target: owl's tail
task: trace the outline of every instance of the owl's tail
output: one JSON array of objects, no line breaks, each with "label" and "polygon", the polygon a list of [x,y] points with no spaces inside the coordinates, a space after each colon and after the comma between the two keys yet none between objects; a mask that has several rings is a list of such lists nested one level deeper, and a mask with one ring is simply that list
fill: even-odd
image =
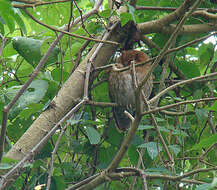
[{"label": "owl's tail", "polygon": [[115,121],[116,126],[118,130],[122,132],[127,130],[130,126],[131,124],[131,120],[126,116],[124,112],[125,110],[127,110],[122,107],[114,107],[112,111],[113,111],[113,113]]}]

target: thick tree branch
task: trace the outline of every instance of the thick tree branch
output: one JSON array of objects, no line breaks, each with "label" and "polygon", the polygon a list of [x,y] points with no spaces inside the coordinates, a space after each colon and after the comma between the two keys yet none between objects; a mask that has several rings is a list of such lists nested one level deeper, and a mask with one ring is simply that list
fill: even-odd
[{"label": "thick tree branch", "polygon": [[[170,48],[172,43],[177,36],[180,30],[180,29],[184,24],[187,19],[188,18],[190,17],[194,10],[198,7],[201,2],[201,0],[197,0],[192,7],[189,12],[186,13],[176,27],[169,39],[162,49],[152,65],[151,66],[149,70],[141,83],[139,84],[138,91],[140,91],[142,87],[150,76],[151,74],[157,66],[162,58],[163,58],[166,53],[166,51]],[[186,0],[181,7],[183,7],[184,4],[185,6],[185,2],[188,2],[189,4],[188,0]]]},{"label": "thick tree branch", "polygon": [[[157,20],[137,24],[137,27],[138,31],[142,34],[159,33],[164,33],[168,35],[173,33],[175,29],[176,26],[171,23],[177,20],[186,12],[193,2],[194,1],[185,1],[179,8],[175,9],[175,11]],[[197,11],[191,14],[194,16],[202,16],[212,22],[210,23],[202,24],[188,25],[183,25],[179,32],[179,35],[184,34],[197,34],[207,32],[215,31],[217,30],[217,26],[216,22],[217,18],[215,14],[208,13],[208,12],[203,9],[196,9]],[[153,7],[148,8],[152,10],[155,8]],[[157,7],[156,10],[161,8]],[[137,9],[141,9],[141,6],[140,8]]]},{"label": "thick tree branch", "polygon": [[[194,170],[190,172],[184,173],[183,175],[179,176],[175,176],[156,174],[146,174],[146,179],[148,180],[157,179],[168,180],[172,181],[177,182],[177,181],[190,184],[204,184],[205,182],[200,181],[192,179],[185,179],[186,177],[190,177],[197,173],[213,171],[217,170],[217,167],[210,167],[212,168],[198,169]],[[116,171],[106,175],[108,176],[104,178],[101,182],[101,184],[107,181],[112,180],[120,180],[127,177],[134,176],[140,176],[140,173],[144,172],[146,172],[136,168],[132,168],[128,167],[130,168],[122,168],[116,169]],[[80,187],[84,184],[89,182],[90,181],[95,177],[95,178],[100,176],[98,174],[94,176],[92,176],[79,183],[79,185],[74,185],[66,189],[67,190],[73,190],[78,189],[76,190],[80,190],[83,189],[78,187]],[[105,174],[100,174],[103,175]]]},{"label": "thick tree branch", "polygon": [[182,4],[182,5],[173,12],[165,16],[164,17],[157,20],[152,21],[148,22],[142,23],[137,24],[137,28],[139,32],[143,34],[152,33],[159,31],[160,32],[162,28],[163,27],[168,25],[175,21],[176,21],[187,11],[194,2],[195,1],[187,0]]},{"label": "thick tree branch", "polygon": [[[180,30],[179,36],[180,35],[186,35],[197,34],[210,32],[215,31],[217,30],[217,24],[213,23],[209,23],[205,24],[200,24],[188,25],[184,25]],[[161,28],[161,30],[155,32],[159,32],[161,31],[163,33],[167,34],[171,34],[175,29],[176,25],[170,24],[172,25],[166,26]]]},{"label": "thick tree branch", "polygon": [[[164,11],[173,11],[177,10],[177,7],[159,7],[143,6],[136,6],[136,10],[149,10]],[[217,13],[217,9],[213,8],[197,8],[196,11],[206,11],[212,13]]]},{"label": "thick tree branch", "polygon": [[[27,152],[29,152],[35,145],[31,143],[35,141],[32,138],[32,134],[35,134],[36,141],[40,141],[39,137],[41,137],[45,135],[47,130],[48,131],[54,126],[56,122],[60,119],[70,110],[73,105],[72,101],[76,101],[76,99],[82,96],[82,85],[78,86],[76,91],[71,90],[68,93],[70,97],[71,94],[71,98],[67,97],[60,102],[59,101],[58,96],[60,92],[59,93],[55,99],[57,99],[57,102],[54,101],[57,108],[53,109],[49,109],[42,113],[35,121],[29,129],[32,132],[26,132],[12,148],[7,154],[6,156],[19,160],[23,158]],[[77,81],[83,81],[84,79],[84,75],[86,67],[87,59],[85,59],[83,65],[80,66],[77,70],[75,74],[74,75],[76,76],[71,75],[71,78],[75,77],[75,79],[73,79],[74,85],[76,85],[80,82]],[[96,4],[94,9],[88,12],[84,15],[83,14],[83,18],[87,18],[93,14],[95,14],[102,2],[102,0],[99,0]],[[80,21],[80,17],[74,21],[74,25]],[[44,126],[44,129],[40,129],[39,125],[40,126]],[[62,37],[64,34],[62,33],[58,36]],[[43,134],[39,131],[44,130]],[[28,139],[32,139],[32,141],[26,140]],[[64,107],[66,107],[64,112],[63,111]],[[65,104],[65,102],[67,102],[67,107]],[[92,51],[89,55],[90,57],[91,55]],[[68,27],[66,27],[67,31]],[[95,45],[98,46],[99,44]],[[66,83],[65,86],[67,86]],[[95,50],[94,48],[93,51]],[[66,101],[68,100],[69,102]],[[18,147],[21,146],[20,148]]]}]

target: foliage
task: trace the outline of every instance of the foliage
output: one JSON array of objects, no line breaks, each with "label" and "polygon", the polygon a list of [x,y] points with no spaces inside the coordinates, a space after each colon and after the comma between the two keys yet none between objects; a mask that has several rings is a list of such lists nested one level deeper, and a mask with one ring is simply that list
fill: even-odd
[{"label": "foliage", "polygon": [[[214,132],[217,124],[217,102],[208,101],[181,105],[170,109],[170,112],[189,113],[176,115],[159,112],[154,113],[160,132],[166,143],[174,159],[174,166],[167,165],[168,157],[159,139],[153,123],[148,115],[144,116],[129,148],[119,167],[136,167],[138,162],[142,157],[142,167],[147,174],[180,175],[198,168],[207,168],[217,165],[217,158],[216,146],[217,136]],[[116,130],[110,107],[99,107],[87,105],[78,111],[75,117],[64,123],[68,126],[60,141],[57,152],[54,157],[54,167],[50,189],[61,190],[107,168],[116,154],[126,135]],[[23,5],[25,4],[6,0],[0,0],[0,24],[1,42],[3,50],[0,60],[0,78],[1,82],[0,93],[0,105],[1,109],[11,101],[29,78],[52,42],[56,38],[57,33],[35,22],[21,9],[13,5]],[[86,40],[65,35],[53,51],[38,75],[18,100],[10,111],[8,119],[5,152],[9,151],[11,147],[21,137],[34,121],[47,107],[76,66],[76,60]],[[217,62],[216,39],[214,36],[212,42],[205,41],[193,44],[172,54],[172,62],[187,79],[203,75],[212,71]],[[41,6],[36,6],[32,9],[28,8],[29,13],[40,21],[56,28],[61,29],[69,23],[71,8],[74,19],[92,9],[94,5],[92,0],[80,0],[76,2],[77,6],[71,6],[70,1],[62,3],[52,3]],[[35,162],[25,166],[25,171],[9,189],[30,189],[47,183],[52,152],[58,140],[61,130],[57,130],[50,140],[37,156]],[[180,86],[166,93],[159,101],[159,106],[162,106],[179,102],[210,97],[217,97],[217,80],[205,80]],[[99,13],[88,18],[84,24],[76,25],[72,30],[73,34],[89,37],[89,34],[96,37],[101,35],[111,16],[117,16],[116,12],[111,13],[106,0]],[[159,19],[170,13],[169,11],[145,10],[136,10],[132,5],[127,4],[129,12],[122,13],[120,17],[122,26],[132,20],[137,23]],[[216,187],[216,172],[206,171],[189,178],[207,183],[200,185],[193,185],[192,189],[211,189]],[[89,92],[91,100],[101,102],[110,102],[107,84],[104,82]],[[147,182],[150,189],[162,188],[167,185],[168,189],[177,189],[179,185],[185,189],[190,189],[187,183],[177,181],[168,183],[162,179],[152,179]],[[138,6],[145,6],[178,7],[184,1],[160,0],[145,1],[138,0]],[[111,181],[97,187],[96,189],[128,189],[132,181],[132,176],[121,181]],[[160,33],[153,33],[146,35],[161,48],[165,45],[170,36]],[[206,34],[197,34],[193,35],[181,35],[177,37],[174,48],[205,35]],[[168,67],[166,71],[165,87],[169,86],[178,80],[184,80]],[[163,65],[159,65],[154,72],[156,84],[153,90],[152,97],[158,93]],[[159,50],[149,47],[143,42],[141,48],[151,57],[158,55]],[[11,160],[4,158],[0,167],[4,171],[13,166]],[[203,1],[201,8],[213,8],[217,4],[210,1]],[[91,84],[93,86],[106,77],[106,72],[102,72]],[[95,43],[90,42],[80,56],[82,60]],[[206,21],[191,17],[186,24],[199,24]],[[137,179],[134,189],[143,189],[143,184],[141,179]],[[148,140],[145,133],[149,133]],[[140,48],[136,44],[134,48]],[[207,151],[212,146],[214,147]]]}]

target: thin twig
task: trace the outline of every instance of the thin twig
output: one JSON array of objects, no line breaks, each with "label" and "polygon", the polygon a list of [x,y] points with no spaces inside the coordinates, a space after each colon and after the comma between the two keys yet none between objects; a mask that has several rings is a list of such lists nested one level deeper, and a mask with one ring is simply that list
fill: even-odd
[{"label": "thin twig", "polygon": [[162,58],[163,58],[166,53],[167,50],[171,47],[172,43],[179,33],[179,32],[181,28],[184,24],[187,19],[188,18],[190,17],[194,10],[198,7],[202,0],[197,0],[189,11],[189,13],[188,11],[177,25],[175,29],[171,35],[169,39],[162,49],[152,65],[151,66],[149,70],[145,76],[143,80],[139,85],[138,91],[140,91],[142,87],[148,79],[149,78],[151,74],[157,66]]},{"label": "thin twig", "polygon": [[13,4],[13,7],[16,8],[34,8],[38,6],[40,6],[52,4],[61,3],[69,2],[72,0],[66,0],[52,1],[46,2],[42,1],[44,2],[41,2],[37,1],[39,2],[34,1],[34,3],[30,1],[20,0],[16,2],[24,2],[28,4]]},{"label": "thin twig", "polygon": [[36,77],[43,66],[46,62],[54,47],[56,47],[56,46],[61,38],[62,38],[63,34],[60,34],[54,42],[52,43],[47,52],[42,58],[37,66],[34,70],[31,76],[28,80],[21,88],[14,98],[12,99],[8,105],[4,107],[3,112],[3,117],[1,130],[0,143],[0,161],[1,161],[3,154],[4,150],[4,146],[5,136],[6,128],[8,113],[9,111],[16,102],[28,87],[31,83]]},{"label": "thin twig", "polygon": [[[88,95],[89,80],[90,74],[92,63],[92,61],[88,61],[87,66],[85,79],[84,86],[84,94],[83,98],[86,102],[87,101],[89,100]],[[91,60],[93,60],[92,58]]]},{"label": "thin twig", "polygon": [[[78,108],[86,102],[82,100],[80,103],[79,103],[61,119],[48,133],[48,134],[44,136],[41,140],[30,152],[30,153],[26,156],[15,166],[7,173],[3,176],[2,175],[2,179],[0,182],[0,190],[5,188],[9,182],[8,178],[13,177],[16,173],[22,169],[24,164],[33,157],[43,144],[45,142],[49,139],[59,126],[63,122],[75,112]],[[38,65],[33,72],[31,77],[30,78],[24,85],[17,94],[14,98],[3,110],[3,117],[2,122],[1,133],[0,142],[2,142],[1,146],[0,155],[1,155],[0,159],[2,158],[4,145],[5,134],[7,122],[8,112],[23,93],[36,76],[46,61],[49,55],[53,49],[57,44],[64,34],[62,32],[57,38],[51,45],[48,50],[47,53],[43,56]],[[96,13],[98,9],[102,2],[102,0],[98,0],[100,1],[97,1],[93,9],[86,13],[84,16],[86,18]],[[75,20],[75,21],[71,26],[71,27],[79,22],[80,22],[80,18],[79,18]],[[64,29],[67,30],[68,26]]]},{"label": "thin twig", "polygon": [[82,27],[91,38],[93,38],[91,34],[89,33],[84,24],[83,15],[82,17],[83,14],[81,10],[78,6],[76,0],[73,0],[74,3],[78,10],[80,14],[81,19],[81,23]]},{"label": "thin twig", "polygon": [[69,32],[62,30],[56,28],[43,23],[34,17],[25,9],[22,10],[31,18],[36,22],[41,25],[45,26],[45,27],[57,32],[60,32],[68,35],[74,37],[86,40],[94,41],[100,43],[98,42],[103,43],[104,43],[116,45],[119,45],[119,43],[111,41],[106,41],[98,39],[92,38],[87,37],[78,35],[77,34],[73,34]]},{"label": "thin twig", "polygon": [[202,160],[213,148],[214,147],[217,145],[217,143],[215,143],[211,145],[199,158],[199,160]]},{"label": "thin twig", "polygon": [[72,74],[78,66],[80,62],[82,54],[86,47],[89,45],[90,41],[88,40],[87,42],[86,40],[80,49],[76,56],[76,59],[73,67],[71,73]]},{"label": "thin twig", "polygon": [[167,109],[181,105],[195,103],[201,102],[205,101],[203,102],[209,101],[213,101],[217,100],[217,97],[212,97],[214,98],[205,98],[193,100],[189,100],[181,102],[179,102],[177,103],[164,106],[155,108],[155,109],[148,111],[142,113],[142,115],[144,115],[156,112]]},{"label": "thin twig", "polygon": [[168,87],[159,93],[154,97],[150,100],[149,101],[150,104],[154,103],[156,100],[168,92],[168,91],[173,89],[181,85],[186,84],[193,82],[197,80],[204,79],[211,77],[217,76],[217,72],[213,72],[215,73],[211,73],[203,76],[196,77],[186,80],[182,81]]},{"label": "thin twig", "polygon": [[181,112],[175,112],[171,111],[161,110],[160,112],[167,115],[176,116],[190,115],[195,114],[195,112],[193,111],[184,112],[180,111]]},{"label": "thin twig", "polygon": [[70,25],[73,24],[75,19],[74,20],[73,11],[73,1],[71,1],[70,4],[70,15],[68,23],[68,30],[66,31],[70,32]]},{"label": "thin twig", "polygon": [[[170,54],[170,53],[184,49],[184,48],[194,44],[202,41],[216,34],[217,34],[217,32],[215,32],[213,33],[200,38],[193,40],[182,45],[178,47],[170,49],[167,51],[166,51],[165,55]],[[110,64],[108,65],[95,68],[94,72],[96,71],[100,71],[108,69],[112,69],[110,68],[114,67],[114,64]],[[136,67],[138,66],[145,65],[145,64],[153,62],[157,57],[157,56],[152,58],[151,57],[148,61],[136,63],[135,65]],[[116,69],[115,71],[120,72],[125,71],[131,68],[129,67],[131,66],[128,66],[120,69]],[[160,50],[159,48],[156,49]]]},{"label": "thin twig", "polygon": [[49,166],[50,164],[50,170],[48,176],[47,185],[46,190],[49,190],[50,188],[51,182],[51,178],[53,174],[53,167],[54,161],[54,157],[57,151],[58,147],[60,143],[61,138],[65,132],[65,131],[68,126],[66,124],[65,127],[61,129],[61,133],[60,133],[56,142],[54,150],[53,149],[50,162]]},{"label": "thin twig", "polygon": [[43,144],[48,141],[48,140],[55,132],[63,122],[64,122],[74,114],[85,102],[83,99],[81,102],[74,107],[58,122],[40,141],[28,154],[13,167],[9,172],[2,176],[0,183],[0,190],[3,190],[6,186],[10,178],[14,176],[14,175],[22,169],[26,162],[27,163],[29,161],[31,162],[34,156],[38,151]]},{"label": "thin twig", "polygon": [[[174,160],[172,156],[169,151],[169,149],[166,144],[162,135],[161,134],[161,133],[156,120],[153,114],[151,113],[149,114],[151,118],[156,131],[161,142],[166,152],[170,162],[170,165],[173,165],[174,164]],[[143,98],[146,108],[147,111],[150,111],[151,110],[147,100],[146,99],[144,94],[142,91],[143,97]]]}]

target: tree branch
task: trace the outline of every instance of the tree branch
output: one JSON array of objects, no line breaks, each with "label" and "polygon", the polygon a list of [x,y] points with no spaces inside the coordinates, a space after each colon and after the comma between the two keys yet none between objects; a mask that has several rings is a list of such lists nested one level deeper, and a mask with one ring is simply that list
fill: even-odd
[{"label": "tree branch", "polygon": [[[136,6],[136,8],[134,9],[139,10],[149,10],[164,11],[173,11],[177,10],[177,7],[159,7],[143,6]],[[197,8],[196,11],[205,11],[213,13],[217,13],[217,9],[213,8]]]},{"label": "tree branch", "polygon": [[148,111],[142,113],[142,115],[144,115],[156,112],[163,110],[164,110],[174,107],[185,104],[195,103],[200,102],[213,101],[217,100],[217,97],[212,97],[214,98],[206,98],[193,100],[189,100],[181,102],[179,102],[177,103],[164,106],[155,108],[155,109]]},{"label": "tree branch", "polygon": [[211,73],[203,76],[196,77],[186,80],[184,80],[168,87],[156,95],[156,96],[149,100],[149,103],[153,104],[151,103],[153,103],[159,98],[168,92],[168,91],[173,89],[181,85],[190,83],[195,81],[198,80],[207,78],[217,76],[217,72],[213,72],[215,73]]}]

